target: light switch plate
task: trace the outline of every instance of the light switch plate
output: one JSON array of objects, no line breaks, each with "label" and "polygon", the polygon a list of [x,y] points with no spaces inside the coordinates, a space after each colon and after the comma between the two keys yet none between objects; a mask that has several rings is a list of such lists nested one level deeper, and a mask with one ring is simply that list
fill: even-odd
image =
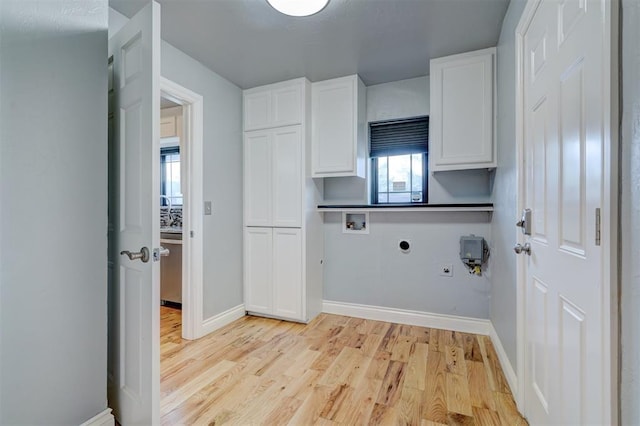
[{"label": "light switch plate", "polygon": [[204,215],[212,215],[212,202],[210,201],[205,201],[204,204]]}]

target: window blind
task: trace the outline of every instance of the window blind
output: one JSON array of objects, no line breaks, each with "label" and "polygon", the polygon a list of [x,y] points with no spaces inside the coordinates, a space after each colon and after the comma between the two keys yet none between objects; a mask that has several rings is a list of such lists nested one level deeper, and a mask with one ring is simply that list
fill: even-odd
[{"label": "window blind", "polygon": [[429,117],[427,116],[413,118],[370,123],[370,157],[378,157],[428,152]]}]

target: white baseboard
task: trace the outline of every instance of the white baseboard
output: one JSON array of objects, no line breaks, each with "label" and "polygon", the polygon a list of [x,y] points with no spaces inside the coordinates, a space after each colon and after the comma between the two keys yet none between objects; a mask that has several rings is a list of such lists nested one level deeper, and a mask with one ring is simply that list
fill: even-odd
[{"label": "white baseboard", "polygon": [[115,426],[115,419],[112,413],[112,409],[108,407],[107,409],[81,424],[80,426]]},{"label": "white baseboard", "polygon": [[246,315],[244,303],[220,313],[203,321],[200,330],[200,337],[210,333]]},{"label": "white baseboard", "polygon": [[490,320],[439,314],[408,310],[342,302],[328,301],[323,302],[323,312],[374,320],[398,323],[433,328],[444,329],[462,332],[485,335],[489,335],[492,328]]},{"label": "white baseboard", "polygon": [[492,324],[490,324],[490,333],[489,335],[493,345],[497,353],[500,364],[503,372],[511,390],[511,392],[514,398],[518,395],[517,376],[496,331]]}]

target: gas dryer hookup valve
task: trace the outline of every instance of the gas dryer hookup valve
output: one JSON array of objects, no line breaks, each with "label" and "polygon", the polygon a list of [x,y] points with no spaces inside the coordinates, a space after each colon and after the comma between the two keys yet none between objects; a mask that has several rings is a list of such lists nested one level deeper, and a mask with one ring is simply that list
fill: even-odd
[{"label": "gas dryer hookup valve", "polygon": [[478,276],[482,275],[482,266],[487,262],[489,255],[489,248],[484,238],[470,234],[472,235],[460,237],[460,258],[462,262],[469,271],[470,274],[478,275]]}]

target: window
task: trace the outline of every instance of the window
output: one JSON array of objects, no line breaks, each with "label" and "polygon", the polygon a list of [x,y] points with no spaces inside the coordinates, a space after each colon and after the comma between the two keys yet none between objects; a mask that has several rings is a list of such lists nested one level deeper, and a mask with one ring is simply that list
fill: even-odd
[{"label": "window", "polygon": [[[181,192],[180,177],[180,156],[179,147],[172,147],[170,148],[161,148],[161,195],[166,196],[170,201],[172,206],[182,206],[183,202],[183,197]],[[168,203],[165,198],[161,198],[161,205],[166,207]]]},{"label": "window", "polygon": [[395,203],[427,203],[428,135],[429,117],[425,116],[406,119],[370,123],[370,150],[372,177],[371,181],[372,189],[372,204]]}]

